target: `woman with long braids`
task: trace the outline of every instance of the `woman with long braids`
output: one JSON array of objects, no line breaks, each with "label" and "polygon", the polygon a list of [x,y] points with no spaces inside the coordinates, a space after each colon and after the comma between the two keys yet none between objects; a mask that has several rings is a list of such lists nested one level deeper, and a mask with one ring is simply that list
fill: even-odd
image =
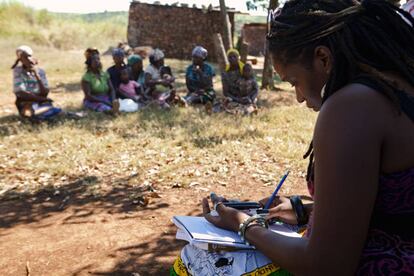
[{"label": "woman with long braids", "polygon": [[[244,238],[258,250],[254,253],[244,253],[244,259],[237,253],[212,254],[188,245],[181,251],[181,257],[174,266],[179,275],[188,272],[193,275],[257,275],[252,263],[259,267],[264,257],[274,266],[259,275],[278,275],[285,273],[300,275],[414,275],[414,119],[414,34],[413,30],[414,20],[407,12],[384,0],[365,0],[361,2],[348,0],[290,0],[270,17],[268,39],[274,67],[284,81],[290,82],[295,89],[298,102],[306,102],[307,106],[319,112],[310,149],[306,155],[311,157],[307,178],[314,204],[305,236],[301,238],[289,238],[270,231],[264,227],[260,218],[251,218],[244,213],[215,202],[217,216],[211,216],[208,200],[203,198],[203,211],[206,219],[217,226],[235,231],[241,231]],[[281,204],[270,210],[270,216],[285,220],[295,217],[303,223],[308,211],[297,198],[289,200],[282,198]]]}]

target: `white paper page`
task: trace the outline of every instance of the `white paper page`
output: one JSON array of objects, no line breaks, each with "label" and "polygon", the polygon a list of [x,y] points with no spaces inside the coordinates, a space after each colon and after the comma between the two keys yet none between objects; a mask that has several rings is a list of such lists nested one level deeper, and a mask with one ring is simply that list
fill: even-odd
[{"label": "white paper page", "polygon": [[[175,216],[172,221],[182,230],[188,233],[188,237],[191,241],[196,242],[201,242],[218,244],[246,248],[252,248],[252,246],[248,246],[243,242],[238,234],[234,232],[219,228],[210,223],[203,217],[179,216]],[[275,232],[286,236],[299,238],[302,236],[295,232],[294,232],[287,228],[282,225],[276,225],[271,225],[270,229]]]}]

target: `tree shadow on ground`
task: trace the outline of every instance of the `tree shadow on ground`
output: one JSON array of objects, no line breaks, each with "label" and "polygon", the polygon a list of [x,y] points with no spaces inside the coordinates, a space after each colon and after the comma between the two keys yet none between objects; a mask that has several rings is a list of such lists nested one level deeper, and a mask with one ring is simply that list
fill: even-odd
[{"label": "tree shadow on ground", "polygon": [[[9,229],[19,225],[40,222],[56,214],[61,213],[71,207],[72,214],[64,220],[63,224],[80,223],[87,223],[87,218],[100,213],[119,214],[160,209],[170,207],[165,203],[152,204],[146,207],[147,199],[153,191],[151,186],[133,186],[126,184],[129,178],[133,176],[116,180],[116,184],[98,193],[95,191],[102,188],[95,186],[100,184],[100,180],[95,176],[91,175],[79,176],[76,181],[69,183],[58,188],[54,187],[45,187],[34,193],[19,192],[14,189],[9,190],[1,195],[0,200],[0,229]],[[93,208],[84,208],[91,205]],[[39,227],[48,227],[43,225]]]},{"label": "tree shadow on ground", "polygon": [[[103,276],[116,275],[137,275],[169,275],[169,271],[173,264],[174,260],[178,255],[180,251],[187,243],[187,242],[175,239],[176,229],[176,225],[170,224],[166,233],[156,235],[152,238],[127,247],[116,248],[108,257],[112,257],[123,256],[116,264],[113,269],[106,271],[101,271],[94,268],[94,264],[87,265],[72,274],[74,276],[87,274],[91,275]],[[200,216],[201,214],[198,210],[187,213],[188,216]]]}]

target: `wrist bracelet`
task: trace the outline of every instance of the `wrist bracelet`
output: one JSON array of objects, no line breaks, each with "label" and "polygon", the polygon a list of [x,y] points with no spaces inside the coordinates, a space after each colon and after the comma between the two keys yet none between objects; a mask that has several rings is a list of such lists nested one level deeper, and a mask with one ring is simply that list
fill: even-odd
[{"label": "wrist bracelet", "polygon": [[252,226],[253,222],[255,222],[255,224],[259,225],[265,228],[268,228],[268,224],[264,216],[260,215],[255,215],[245,219],[239,226],[239,230],[238,233],[242,240],[243,241],[248,245],[250,245],[249,244],[245,237],[246,230],[250,227],[248,226]]},{"label": "wrist bracelet", "polygon": [[298,226],[302,226],[307,224],[308,220],[308,214],[307,214],[304,206],[300,197],[301,196],[292,196],[291,198],[290,196],[290,201],[296,216],[298,222]]}]

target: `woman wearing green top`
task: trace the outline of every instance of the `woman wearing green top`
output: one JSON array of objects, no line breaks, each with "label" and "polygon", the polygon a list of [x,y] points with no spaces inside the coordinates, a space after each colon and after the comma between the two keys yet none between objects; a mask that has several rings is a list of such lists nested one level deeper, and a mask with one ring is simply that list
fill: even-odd
[{"label": "woman wearing green top", "polygon": [[100,61],[99,51],[96,49],[88,48],[85,52],[86,61],[87,69],[86,73],[83,75],[81,83],[82,89],[85,95],[84,101],[83,103],[85,108],[93,110],[99,112],[110,112],[108,111],[118,112],[119,108],[119,103],[115,97],[115,92],[110,80],[110,75],[102,70],[102,65]]}]

